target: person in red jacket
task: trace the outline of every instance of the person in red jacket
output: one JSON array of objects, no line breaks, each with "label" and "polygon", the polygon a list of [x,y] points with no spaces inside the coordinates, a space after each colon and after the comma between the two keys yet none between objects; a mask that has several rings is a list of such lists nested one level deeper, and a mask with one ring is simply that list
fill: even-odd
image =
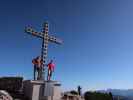
[{"label": "person in red jacket", "polygon": [[[32,60],[32,62],[34,65],[34,80],[38,79],[40,74],[41,64],[42,66],[42,61],[40,56],[37,57]],[[37,73],[36,74],[36,72],[37,72]]]},{"label": "person in red jacket", "polygon": [[55,63],[54,65],[53,60],[51,60],[49,64],[48,62],[47,68],[48,66],[48,71],[47,80],[50,81],[52,76],[52,72],[53,74],[55,67]]}]

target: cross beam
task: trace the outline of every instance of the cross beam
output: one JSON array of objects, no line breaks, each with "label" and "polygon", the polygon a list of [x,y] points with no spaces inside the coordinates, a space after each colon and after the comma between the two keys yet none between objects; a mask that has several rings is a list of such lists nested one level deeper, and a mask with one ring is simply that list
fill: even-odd
[{"label": "cross beam", "polygon": [[58,44],[62,44],[62,40],[59,39],[53,36],[50,36],[49,33],[48,28],[49,30],[49,26],[47,22],[45,22],[43,27],[43,31],[42,32],[38,32],[36,31],[31,27],[27,27],[25,28],[25,32],[26,32],[34,36],[42,39],[42,48],[41,52],[42,64],[41,69],[39,73],[40,73],[39,76],[39,80],[45,80],[45,75],[44,77],[45,72],[45,68],[47,55],[48,49],[48,43],[51,42]]}]

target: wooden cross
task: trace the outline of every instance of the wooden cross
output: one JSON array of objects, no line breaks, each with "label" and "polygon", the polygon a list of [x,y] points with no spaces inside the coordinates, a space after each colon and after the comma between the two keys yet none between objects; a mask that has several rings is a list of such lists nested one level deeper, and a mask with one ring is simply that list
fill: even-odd
[{"label": "wooden cross", "polygon": [[45,67],[46,63],[47,53],[48,49],[47,51],[48,47],[48,42],[52,42],[57,44],[61,44],[63,42],[61,40],[55,37],[51,36],[49,36],[48,32],[49,34],[49,29],[48,31],[49,27],[48,22],[45,22],[43,28],[43,32],[39,32],[35,31],[32,27],[26,27],[25,31],[30,34],[37,37],[42,39],[42,47],[41,54],[42,64],[39,76],[39,80],[45,80],[45,75],[44,77],[45,73]]}]

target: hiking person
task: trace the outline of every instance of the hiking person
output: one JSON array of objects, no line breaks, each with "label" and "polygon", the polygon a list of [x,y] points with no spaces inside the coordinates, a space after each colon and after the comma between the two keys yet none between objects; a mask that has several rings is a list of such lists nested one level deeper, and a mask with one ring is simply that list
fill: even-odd
[{"label": "hiking person", "polygon": [[53,60],[52,60],[48,63],[47,68],[48,66],[48,71],[47,80],[50,81],[52,76],[53,71],[54,73],[55,63],[54,65]]},{"label": "hiking person", "polygon": [[42,63],[41,57],[39,56],[35,58],[32,60],[32,62],[34,65],[34,80],[35,80],[39,79],[40,72]]}]

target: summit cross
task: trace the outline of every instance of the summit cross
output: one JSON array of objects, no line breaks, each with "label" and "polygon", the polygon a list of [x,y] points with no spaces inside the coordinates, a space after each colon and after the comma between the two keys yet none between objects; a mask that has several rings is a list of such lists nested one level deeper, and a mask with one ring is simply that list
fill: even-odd
[{"label": "summit cross", "polygon": [[42,63],[41,68],[39,74],[40,72],[39,77],[38,81],[39,80],[45,80],[45,68],[47,64],[46,65],[46,61],[48,50],[48,43],[51,42],[58,44],[62,44],[62,40],[59,39],[53,36],[50,36],[49,33],[49,26],[48,22],[45,22],[43,26],[43,31],[42,32],[38,32],[36,31],[31,27],[27,27],[25,28],[25,32],[30,34],[34,36],[42,39],[41,55]]}]

